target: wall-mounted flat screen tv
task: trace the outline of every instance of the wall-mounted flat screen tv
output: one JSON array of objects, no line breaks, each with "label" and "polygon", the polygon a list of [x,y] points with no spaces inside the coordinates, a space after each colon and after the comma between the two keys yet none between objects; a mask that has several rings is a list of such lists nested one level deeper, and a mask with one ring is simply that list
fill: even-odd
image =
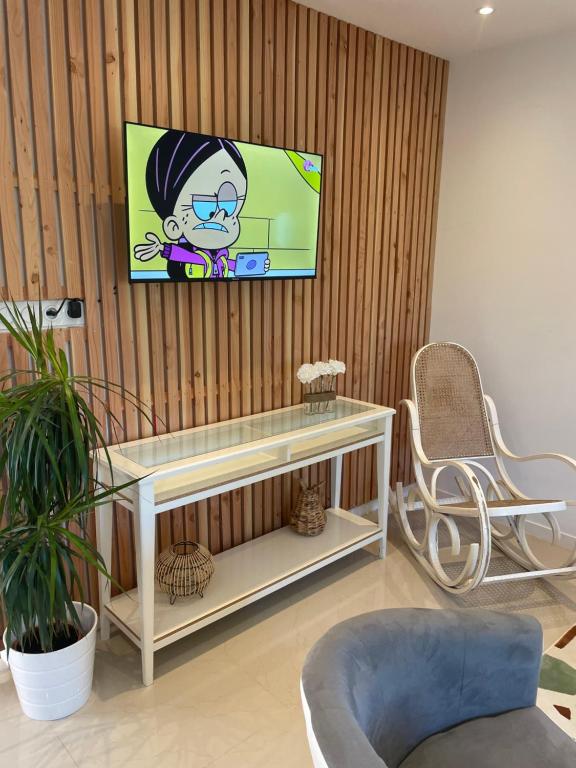
[{"label": "wall-mounted flat screen tv", "polygon": [[219,137],[127,122],[125,128],[129,272],[130,282],[186,282],[204,280],[235,280],[316,277],[316,272],[322,167],[322,159],[319,155],[237,141]]}]

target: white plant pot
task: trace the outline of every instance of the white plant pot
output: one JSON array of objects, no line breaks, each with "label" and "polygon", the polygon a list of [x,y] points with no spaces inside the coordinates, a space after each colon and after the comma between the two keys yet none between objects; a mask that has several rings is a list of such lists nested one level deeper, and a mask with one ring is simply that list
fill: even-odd
[{"label": "white plant pot", "polygon": [[[53,720],[65,717],[80,709],[89,698],[92,686],[97,624],[97,614],[90,605],[75,603],[85,635],[75,643],[63,649],[47,653],[23,653],[13,649],[7,655],[6,650],[0,651],[1,658],[10,668],[22,709],[27,716],[36,720]],[[6,649],[6,630],[2,639]]]}]

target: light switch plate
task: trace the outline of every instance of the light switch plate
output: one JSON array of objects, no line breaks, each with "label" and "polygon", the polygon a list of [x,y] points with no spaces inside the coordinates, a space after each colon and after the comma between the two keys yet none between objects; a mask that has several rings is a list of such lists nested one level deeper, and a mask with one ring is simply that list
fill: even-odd
[{"label": "light switch plate", "polygon": [[[72,318],[68,316],[68,306],[71,300],[69,299],[44,299],[40,301],[18,301],[14,302],[26,320],[28,317],[28,307],[31,307],[37,320],[41,317],[43,328],[62,328],[83,327],[85,324],[85,310],[84,301],[80,299],[75,299],[81,305],[81,315],[77,318]],[[11,305],[0,301],[0,314],[8,314],[5,309]],[[61,307],[55,317],[50,317],[47,313],[48,309],[57,310]],[[5,327],[0,323],[0,333],[7,333]]]}]

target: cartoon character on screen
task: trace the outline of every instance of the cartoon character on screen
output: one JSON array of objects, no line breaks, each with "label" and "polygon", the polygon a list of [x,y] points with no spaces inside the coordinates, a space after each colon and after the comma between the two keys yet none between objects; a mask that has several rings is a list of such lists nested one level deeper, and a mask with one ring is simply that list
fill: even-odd
[{"label": "cartoon character on screen", "polygon": [[[241,154],[233,142],[224,139],[172,130],[168,130],[155,144],[147,160],[146,181],[148,195],[154,209],[162,220],[164,234],[170,243],[163,243],[153,231],[146,234],[147,243],[136,245],[134,251],[135,258],[145,262],[159,255],[167,260],[167,272],[172,280],[232,278],[236,271],[236,261],[227,250],[237,241],[240,233],[239,215],[245,201],[247,192],[247,171]],[[271,263],[267,257],[262,268],[267,272]]]}]

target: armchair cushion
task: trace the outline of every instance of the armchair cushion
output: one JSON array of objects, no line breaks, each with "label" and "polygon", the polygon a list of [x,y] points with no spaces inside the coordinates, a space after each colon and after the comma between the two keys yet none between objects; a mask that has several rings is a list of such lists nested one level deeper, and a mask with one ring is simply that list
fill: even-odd
[{"label": "armchair cushion", "polygon": [[537,707],[529,707],[508,712],[495,717],[484,717],[467,722],[430,737],[415,748],[401,764],[401,768],[461,768],[464,764],[468,768],[530,768],[573,768],[576,764],[576,745],[565,732],[561,730]]}]

